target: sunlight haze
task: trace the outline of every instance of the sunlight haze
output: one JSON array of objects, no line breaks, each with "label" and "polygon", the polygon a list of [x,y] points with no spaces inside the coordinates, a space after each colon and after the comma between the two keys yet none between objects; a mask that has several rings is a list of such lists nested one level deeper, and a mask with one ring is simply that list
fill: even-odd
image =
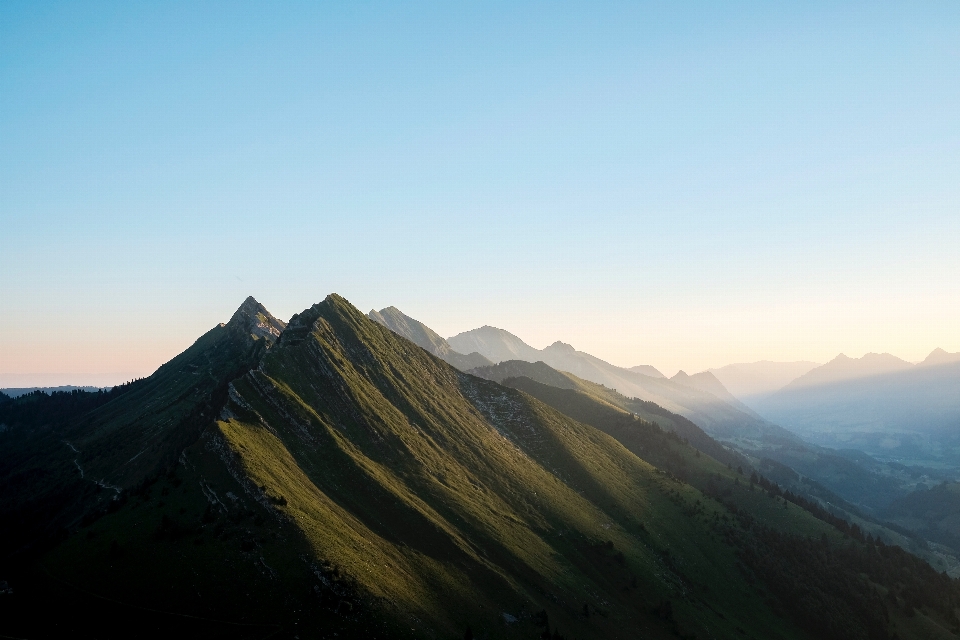
[{"label": "sunlight haze", "polygon": [[960,6],[955,3],[692,3],[359,5],[284,3],[43,4],[8,2],[0,11],[0,385],[103,384],[149,373],[230,314],[250,294],[284,320],[336,291],[364,310],[394,305],[446,337],[487,324],[506,329],[539,349],[559,339],[620,366],[651,364],[667,374],[759,360],[825,362],[838,354],[886,352],[917,362],[937,347],[960,352],[960,118]]}]

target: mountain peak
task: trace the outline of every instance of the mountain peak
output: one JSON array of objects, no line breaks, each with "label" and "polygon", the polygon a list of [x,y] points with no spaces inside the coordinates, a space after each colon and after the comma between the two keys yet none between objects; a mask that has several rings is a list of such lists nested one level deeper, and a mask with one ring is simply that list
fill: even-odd
[{"label": "mountain peak", "polygon": [[493,364],[488,359],[476,352],[464,354],[454,350],[447,341],[425,324],[405,314],[393,305],[377,311],[373,309],[368,313],[367,317],[405,338],[457,368],[464,371]]},{"label": "mountain peak", "polygon": [[547,347],[547,349],[562,352],[573,353],[577,350],[571,345],[561,341],[557,341]]},{"label": "mountain peak", "polygon": [[894,356],[888,353],[876,353],[870,352],[859,358],[852,358],[842,353],[828,363],[813,369],[791,382],[785,389],[810,386],[816,386],[849,380],[874,376],[912,368],[912,364]]},{"label": "mountain peak", "polygon": [[956,362],[960,362],[960,353],[952,353],[948,352],[943,349],[938,347],[931,352],[921,364],[922,365],[934,365],[947,364]]},{"label": "mountain peak", "polygon": [[637,365],[629,368],[629,371],[655,378],[667,378],[661,372],[651,365]]},{"label": "mountain peak", "polygon": [[286,324],[276,318],[260,303],[252,296],[248,296],[233,315],[226,326],[236,328],[257,338],[265,338],[271,342],[275,341],[286,326]]},{"label": "mountain peak", "polygon": [[502,329],[488,325],[462,333],[447,339],[451,347],[461,353],[479,352],[494,363],[517,359],[532,362],[542,359],[542,355],[540,351],[526,344],[518,337]]}]

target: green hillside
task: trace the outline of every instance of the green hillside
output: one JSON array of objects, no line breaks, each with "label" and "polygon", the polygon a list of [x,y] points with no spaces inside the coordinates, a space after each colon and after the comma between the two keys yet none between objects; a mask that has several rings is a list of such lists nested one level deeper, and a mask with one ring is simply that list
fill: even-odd
[{"label": "green hillside", "polygon": [[[776,487],[751,483],[748,474],[715,459],[680,431],[697,425],[675,422],[665,431],[653,423],[654,407],[625,409],[596,390],[569,389],[576,401],[547,403],[522,390],[463,373],[360,313],[334,294],[281,326],[253,304],[145,380],[92,407],[33,422],[21,417],[0,433],[4,461],[0,499],[4,535],[13,538],[10,514],[18,514],[24,530],[55,529],[47,544],[5,554],[0,570],[13,576],[14,595],[0,604],[0,634],[21,636],[40,625],[51,636],[66,630],[26,613],[39,603],[68,609],[72,634],[95,628],[105,635],[188,634],[231,637],[613,638],[848,638],[933,637],[957,628],[958,585],[913,556],[804,510]],[[0,423],[12,415],[9,400],[0,405]]]},{"label": "green hillside", "polygon": [[[744,458],[710,437],[698,426],[684,417],[666,410],[655,403],[627,397],[614,389],[582,379],[570,373],[558,371],[542,362],[532,363],[514,360],[472,370],[473,374],[524,390],[577,420],[597,426],[596,420],[627,413],[674,433],[694,447],[725,463],[742,466],[746,462]],[[554,389],[564,389],[576,393],[562,393]]]}]

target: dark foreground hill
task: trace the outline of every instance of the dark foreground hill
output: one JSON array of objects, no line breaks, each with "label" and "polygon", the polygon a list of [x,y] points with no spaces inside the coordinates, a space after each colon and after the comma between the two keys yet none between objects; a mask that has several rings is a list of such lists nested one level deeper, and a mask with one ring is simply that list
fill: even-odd
[{"label": "dark foreground hill", "polygon": [[[331,296],[282,325],[250,299],[228,324],[215,328],[151,377],[92,399],[77,395],[75,409],[40,410],[59,398],[34,396],[35,412],[15,399],[0,403],[0,517],[4,555],[0,568],[14,593],[0,595],[0,633],[19,637],[201,635],[211,637],[636,638],[858,638],[931,637],[957,628],[958,585],[915,557],[815,512],[775,485],[749,482],[749,470],[724,464],[625,410],[604,417],[617,427],[617,439],[517,389],[465,374],[363,315],[339,296]],[[679,456],[710,484],[699,489],[668,470]],[[661,469],[635,455],[648,450],[660,454]]]}]

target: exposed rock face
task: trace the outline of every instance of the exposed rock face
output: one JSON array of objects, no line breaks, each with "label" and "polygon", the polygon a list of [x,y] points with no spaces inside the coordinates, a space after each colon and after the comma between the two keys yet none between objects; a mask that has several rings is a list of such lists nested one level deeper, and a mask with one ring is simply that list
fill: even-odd
[{"label": "exposed rock face", "polygon": [[275,341],[286,327],[286,323],[276,318],[261,304],[253,296],[249,296],[236,311],[227,325],[228,327],[239,329],[257,338],[267,339],[271,343]]}]

